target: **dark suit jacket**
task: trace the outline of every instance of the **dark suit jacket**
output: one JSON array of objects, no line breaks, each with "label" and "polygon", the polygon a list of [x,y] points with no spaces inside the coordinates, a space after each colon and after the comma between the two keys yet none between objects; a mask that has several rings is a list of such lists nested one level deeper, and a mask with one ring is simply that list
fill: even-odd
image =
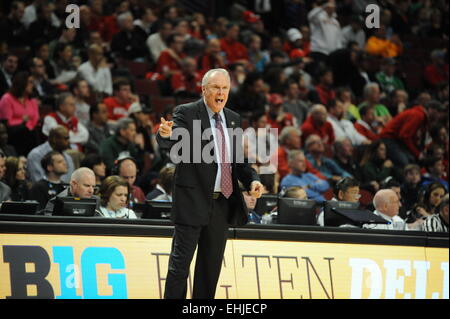
[{"label": "dark suit jacket", "polygon": [[[195,102],[177,106],[173,115],[173,131],[181,127],[187,130],[190,136],[189,141],[181,139],[184,146],[190,149],[190,163],[181,162],[176,165],[173,190],[173,203],[171,217],[174,223],[197,226],[208,224],[213,204],[212,198],[218,166],[216,162],[206,163],[202,157],[199,163],[192,163],[193,156],[198,156],[198,150],[193,150],[195,137],[198,143],[199,136],[193,136],[195,120],[201,120],[201,128],[197,127],[194,129],[203,131],[211,128],[206,107],[202,99]],[[230,199],[231,209],[228,222],[232,225],[244,225],[248,219],[248,211],[238,184],[238,179],[242,182],[245,188],[249,189],[252,181],[260,179],[257,174],[248,163],[237,162],[235,157],[232,162],[233,193]],[[241,128],[241,123],[240,115],[224,107],[227,128]],[[157,140],[160,148],[168,150],[180,140],[166,139],[157,134]],[[237,147],[242,147],[242,144],[235,136],[231,142],[233,154],[237,154]],[[200,153],[209,143],[213,143],[212,135],[209,140],[202,140]]]}]

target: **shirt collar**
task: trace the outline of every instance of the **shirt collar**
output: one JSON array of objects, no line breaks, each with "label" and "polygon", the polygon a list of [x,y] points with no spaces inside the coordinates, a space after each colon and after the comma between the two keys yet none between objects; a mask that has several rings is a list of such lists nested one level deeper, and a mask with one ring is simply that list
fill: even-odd
[{"label": "shirt collar", "polygon": [[[211,120],[215,114],[216,113],[212,111],[207,104],[204,98],[203,100],[204,104],[206,108],[208,114],[208,118]],[[225,122],[225,118],[223,108],[219,113],[220,117],[221,115],[222,121],[224,124]]]},{"label": "shirt collar", "polygon": [[375,210],[374,213],[375,214],[385,219],[386,220],[391,222],[392,224],[393,220],[393,217],[391,217],[382,213],[377,210]]}]

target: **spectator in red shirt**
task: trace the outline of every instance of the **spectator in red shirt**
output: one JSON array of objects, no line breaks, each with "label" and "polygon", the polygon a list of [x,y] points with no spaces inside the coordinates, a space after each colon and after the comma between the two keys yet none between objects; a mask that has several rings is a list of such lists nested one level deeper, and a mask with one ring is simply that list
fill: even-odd
[{"label": "spectator in red shirt", "polygon": [[145,195],[141,188],[135,184],[136,179],[138,171],[136,163],[134,158],[128,156],[121,159],[118,159],[116,164],[117,174],[126,180],[130,187],[131,191],[129,195],[130,197],[130,204],[132,205],[136,203],[145,203]]},{"label": "spectator in red shirt", "polygon": [[269,98],[269,110],[266,112],[268,124],[269,124],[271,128],[275,128],[281,131],[284,127],[289,126],[293,126],[297,127],[296,121],[294,117],[291,113],[284,112],[282,106],[284,102],[282,96],[276,93],[272,93]]},{"label": "spectator in red shirt", "polygon": [[375,120],[375,112],[373,107],[365,106],[360,109],[359,112],[361,119],[356,121],[354,124],[354,126],[357,132],[364,136],[368,139],[372,141],[379,139],[379,137],[376,131],[372,126],[372,124]]},{"label": "spectator in red shirt", "polygon": [[302,138],[303,144],[307,137],[312,134],[315,134],[321,137],[322,140],[325,145],[332,145],[335,140],[334,131],[331,123],[327,122],[328,113],[326,107],[320,104],[315,104],[311,109],[310,114],[304,122],[301,127],[302,133]]},{"label": "spectator in red shirt", "polygon": [[437,88],[441,84],[449,81],[449,65],[445,61],[445,50],[434,50],[431,54],[431,59],[432,63],[426,66],[424,73],[425,79],[430,86]]},{"label": "spectator in red shirt", "polygon": [[131,88],[130,82],[125,79],[119,79],[113,84],[114,95],[110,97],[105,98],[103,102],[107,106],[108,112],[108,121],[113,123],[119,119],[128,116],[128,110],[130,106],[133,102],[139,101],[138,97],[132,93]]},{"label": "spectator in red shirt", "polygon": [[174,94],[178,96],[187,97],[200,97],[201,91],[201,86],[202,76],[196,70],[197,67],[195,59],[191,57],[187,57],[183,59],[181,64],[182,68],[182,72],[173,74],[171,78],[171,87]]},{"label": "spectator in red shirt", "polygon": [[209,40],[206,48],[204,54],[200,55],[198,59],[198,68],[201,75],[203,76],[208,70],[216,68],[224,68],[226,67],[224,58],[224,54],[221,50],[221,45],[219,39],[214,38]]},{"label": "spectator in red shirt", "polygon": [[156,63],[155,70],[158,73],[162,75],[166,78],[168,78],[175,73],[181,72],[181,62],[185,55],[183,52],[184,42],[183,36],[175,33],[170,35],[167,40],[167,44],[168,48],[162,51]]},{"label": "spectator in red shirt", "polygon": [[243,63],[246,65],[248,62],[248,54],[247,49],[242,43],[238,41],[240,28],[237,24],[229,23],[227,27],[226,35],[220,40],[222,52],[223,50],[226,54],[227,64],[238,63]]},{"label": "spectator in red shirt", "polygon": [[388,122],[380,134],[380,138],[384,141],[388,151],[388,157],[391,158],[395,165],[399,167],[403,167],[410,163],[413,163],[423,158],[424,154],[420,151],[426,146],[424,144],[429,123],[436,123],[442,120],[446,116],[448,111],[443,104],[437,101],[431,101],[424,106],[417,105],[400,113]]},{"label": "spectator in red shirt", "polygon": [[332,88],[333,84],[333,74],[331,70],[329,69],[322,69],[318,75],[319,81],[319,83],[315,88],[319,96],[320,100],[323,105],[327,105],[333,100],[336,98],[336,93],[334,89]]},{"label": "spectator in red shirt", "polygon": [[287,35],[288,41],[285,42],[284,47],[285,52],[288,54],[289,58],[293,59],[294,58],[305,57],[306,53],[303,49],[303,36],[301,32],[296,28],[291,28],[287,31]]},{"label": "spectator in red shirt", "polygon": [[90,5],[91,9],[91,22],[89,26],[89,31],[99,31],[104,41],[109,42],[112,40],[113,35],[120,31],[117,23],[115,15],[110,15],[108,16],[104,15],[103,4],[104,4],[103,0],[93,0]]}]

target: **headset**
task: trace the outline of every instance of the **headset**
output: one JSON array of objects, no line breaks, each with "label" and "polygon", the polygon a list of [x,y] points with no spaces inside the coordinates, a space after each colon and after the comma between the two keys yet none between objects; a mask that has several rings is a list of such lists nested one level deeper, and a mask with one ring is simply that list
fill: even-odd
[{"label": "headset", "polygon": [[111,170],[111,175],[120,175],[120,168],[122,163],[127,159],[132,161],[136,165],[137,171],[136,173],[138,174],[139,172],[138,166],[136,161],[133,157],[128,154],[120,154],[114,162],[114,165],[112,169]]}]

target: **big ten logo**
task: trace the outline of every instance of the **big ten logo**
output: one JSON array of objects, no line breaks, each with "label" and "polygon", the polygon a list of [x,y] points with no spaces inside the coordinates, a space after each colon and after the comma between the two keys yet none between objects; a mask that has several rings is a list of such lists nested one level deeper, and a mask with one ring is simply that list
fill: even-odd
[{"label": "big ten logo", "polygon": [[369,13],[366,18],[365,23],[366,27],[369,29],[376,28],[380,28],[380,8],[378,5],[374,4],[370,4],[366,6],[365,13]]},{"label": "big ten logo", "polygon": [[80,9],[78,5],[74,4],[70,4],[66,6],[65,12],[69,15],[66,17],[65,24],[67,28],[80,28]]},{"label": "big ten logo", "polygon": [[[57,264],[59,269],[59,278],[60,294],[55,296],[55,287],[58,283],[49,281],[48,277],[51,267],[51,260],[49,254],[42,246],[3,246],[3,262],[9,263],[11,295],[5,298],[30,298],[85,299],[127,299],[127,288],[124,257],[118,249],[110,247],[89,247],[84,249],[80,257],[80,266],[74,263],[74,247],[66,246],[52,246],[53,263]],[[106,276],[107,290],[113,292],[109,295],[100,294],[100,288],[98,282],[98,277],[104,277],[104,271],[98,276],[97,269],[98,265],[107,265],[111,270]]]}]

